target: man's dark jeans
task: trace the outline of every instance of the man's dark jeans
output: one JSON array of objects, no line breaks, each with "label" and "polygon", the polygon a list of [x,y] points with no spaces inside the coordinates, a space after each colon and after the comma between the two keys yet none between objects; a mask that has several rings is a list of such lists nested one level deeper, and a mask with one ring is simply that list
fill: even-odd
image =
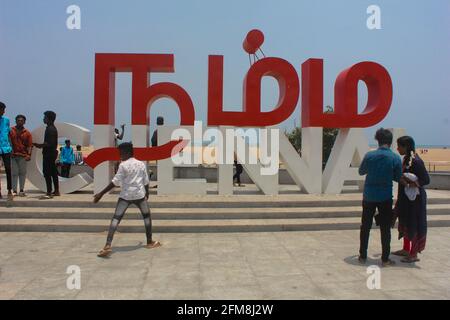
[{"label": "man's dark jeans", "polygon": [[[12,190],[12,181],[11,162],[11,153],[4,153],[0,155],[1,159],[2,158],[5,170],[7,181],[7,190],[10,191]],[[1,183],[0,185],[0,190],[1,188]]]},{"label": "man's dark jeans", "polygon": [[391,200],[381,202],[373,202],[363,201],[363,209],[360,236],[360,254],[361,258],[367,258],[367,252],[370,232],[373,222],[376,210],[378,209],[379,214],[377,221],[379,224],[381,233],[382,255],[382,261],[384,262],[388,261],[390,253],[391,232],[392,212],[392,207],[393,201]]},{"label": "man's dark jeans", "polygon": [[47,190],[47,194],[51,195],[52,191],[52,182],[53,180],[54,190],[55,192],[59,192],[59,184],[57,168],[56,163],[57,156],[58,154],[56,150],[54,151],[56,152],[52,153],[43,154],[43,174],[46,182]]}]

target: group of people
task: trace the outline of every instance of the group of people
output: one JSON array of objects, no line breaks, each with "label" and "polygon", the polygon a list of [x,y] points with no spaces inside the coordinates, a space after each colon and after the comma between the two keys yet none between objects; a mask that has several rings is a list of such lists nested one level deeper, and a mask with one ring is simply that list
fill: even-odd
[{"label": "group of people", "polygon": [[[398,151],[402,158],[391,150],[393,139],[392,133],[388,130],[381,128],[376,133],[375,138],[378,142],[379,148],[366,154],[359,168],[360,175],[366,175],[363,197],[363,207],[360,234],[360,247],[358,260],[362,263],[366,263],[370,231],[374,220],[381,230],[382,253],[381,262],[384,267],[396,264],[390,257],[391,230],[398,220],[399,239],[403,238],[403,248],[392,253],[403,257],[401,261],[405,263],[413,263],[419,260],[417,255],[425,249],[427,230],[427,222],[426,211],[427,195],[424,187],[431,181],[421,158],[417,155],[413,138],[409,136],[400,137],[397,141]],[[113,237],[128,207],[133,204],[140,209],[144,222],[147,239],[147,248],[155,248],[161,246],[160,242],[152,240],[151,217],[147,202],[149,195],[149,181],[146,165],[134,158],[133,153],[133,145],[129,143],[123,143],[118,146],[120,153],[121,161],[116,174],[109,185],[99,193],[94,196],[94,203],[98,203],[104,195],[117,186],[121,186],[121,191],[109,229],[106,244],[98,254],[99,258],[111,255]],[[393,181],[399,183],[397,202],[393,205]]]},{"label": "group of people", "polygon": [[[397,150],[404,160],[390,149],[393,142],[393,135],[389,130],[381,128],[376,133],[375,138],[378,142],[379,148],[366,154],[359,168],[359,175],[366,175],[363,197],[363,208],[360,239],[359,262],[366,263],[369,235],[374,219],[381,232],[382,256],[382,266],[390,266],[396,263],[390,259],[391,250],[390,246],[391,240],[391,231],[398,218],[398,225],[399,239],[403,238],[403,248],[391,254],[403,257],[401,261],[405,263],[412,263],[419,261],[418,254],[425,249],[427,230],[427,195],[424,187],[430,183],[430,179],[424,163],[416,152],[414,139],[409,136],[403,136],[397,139]],[[393,181],[399,183],[396,203],[393,205]]]},{"label": "group of people", "polygon": [[[418,254],[425,249],[427,230],[427,195],[424,187],[431,182],[424,163],[416,151],[414,139],[409,136],[400,137],[397,141],[397,149],[402,158],[391,150],[393,135],[389,130],[381,128],[376,133],[375,138],[378,142],[379,148],[366,154],[359,168],[359,175],[366,175],[363,195],[362,216],[360,231],[360,247],[358,260],[362,263],[366,263],[370,231],[374,220],[380,228],[381,233],[382,255],[381,260],[383,266],[391,266],[395,262],[390,259],[391,249],[391,230],[398,220],[399,239],[403,238],[403,249],[391,253],[403,257],[402,262],[411,263],[419,261]],[[32,147],[42,149],[43,159],[43,173],[46,183],[47,191],[44,198],[48,199],[60,195],[57,170],[58,146],[58,133],[54,123],[57,115],[52,111],[44,112],[44,121],[46,128],[43,143],[34,143],[30,132],[24,126],[27,118],[23,115],[16,115],[16,126],[10,127],[10,120],[4,116],[6,107],[4,103],[0,102],[0,156],[4,163],[7,180],[8,198],[12,199],[14,195],[25,196],[24,189],[26,174],[26,162],[30,160]],[[124,125],[121,132],[115,130],[116,145],[119,150],[121,161],[110,184],[99,193],[94,195],[94,203],[98,203],[104,195],[114,188],[120,186],[121,190],[104,248],[97,254],[101,257],[107,257],[111,252],[113,236],[129,205],[136,205],[140,210],[144,221],[147,239],[147,248],[156,248],[162,244],[152,239],[152,227],[150,211],[147,203],[149,195],[149,177],[146,164],[134,158],[132,143],[117,143],[123,139]],[[71,165],[77,161],[69,140],[66,140],[60,154],[60,162],[62,166],[62,176],[68,177]],[[397,199],[393,204],[393,181],[399,183]],[[239,176],[242,172],[242,167],[236,160],[237,174],[232,178],[240,183]],[[155,130],[151,140],[153,146],[157,146],[157,131]],[[157,125],[163,125],[164,119],[158,116]]]},{"label": "group of people", "polygon": [[[40,199],[49,199],[55,196],[60,196],[57,165],[60,164],[62,177],[69,178],[70,174],[70,169],[73,164],[83,164],[83,158],[80,145],[75,153],[71,145],[70,140],[66,140],[64,146],[60,148],[59,158],[58,155],[58,134],[57,129],[54,125],[56,118],[56,113],[52,111],[48,111],[44,112],[44,121],[46,128],[43,143],[37,143],[33,142],[32,134],[25,128],[26,116],[21,114],[17,115],[15,119],[16,125],[11,127],[9,119],[5,116],[6,106],[3,102],[0,102],[0,156],[3,161],[7,182],[7,190],[8,200],[13,200],[14,196],[25,197],[25,184],[27,173],[27,162],[31,160],[31,154],[33,146],[42,150],[43,160],[43,175],[46,182],[47,193]],[[0,184],[0,198],[2,197]]]},{"label": "group of people", "polygon": [[70,172],[72,165],[80,165],[84,164],[84,160],[80,145],[76,145],[76,150],[75,153],[71,145],[71,141],[66,138],[64,147],[60,147],[59,157],[58,162],[61,168],[61,177],[68,178],[70,177]]},{"label": "group of people", "polygon": [[[8,200],[12,200],[14,196],[19,196],[24,197],[25,195],[24,189],[25,185],[27,161],[30,161],[31,157],[32,141],[32,135],[24,126],[26,122],[26,117],[23,115],[17,115],[15,119],[16,125],[12,127],[10,125],[10,120],[4,116],[6,109],[6,105],[0,101],[0,155],[4,165],[7,181],[7,192]],[[1,184],[0,187],[0,198],[2,198],[1,191]]]}]

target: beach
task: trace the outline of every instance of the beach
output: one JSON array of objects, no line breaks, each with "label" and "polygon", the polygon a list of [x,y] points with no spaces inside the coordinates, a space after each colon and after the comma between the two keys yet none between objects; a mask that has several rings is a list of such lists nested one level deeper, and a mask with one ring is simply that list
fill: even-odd
[{"label": "beach", "polygon": [[417,154],[422,158],[425,163],[427,169],[431,172],[450,172],[450,148],[446,147],[434,147],[430,148],[417,148]]}]

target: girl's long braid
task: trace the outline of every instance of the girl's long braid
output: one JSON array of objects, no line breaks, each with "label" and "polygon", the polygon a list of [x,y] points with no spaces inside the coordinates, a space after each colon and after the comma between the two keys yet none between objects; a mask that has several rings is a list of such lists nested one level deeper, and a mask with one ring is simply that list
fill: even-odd
[{"label": "girl's long braid", "polygon": [[413,164],[414,159],[416,158],[415,147],[415,143],[413,138],[409,136],[403,136],[398,139],[397,140],[398,145],[402,146],[402,147],[406,148],[406,153],[404,157],[403,164],[403,168],[406,170],[410,170]]},{"label": "girl's long braid", "polygon": [[404,161],[405,167],[409,170],[411,168],[413,161],[415,158],[415,151],[408,147],[407,153],[406,153]]}]

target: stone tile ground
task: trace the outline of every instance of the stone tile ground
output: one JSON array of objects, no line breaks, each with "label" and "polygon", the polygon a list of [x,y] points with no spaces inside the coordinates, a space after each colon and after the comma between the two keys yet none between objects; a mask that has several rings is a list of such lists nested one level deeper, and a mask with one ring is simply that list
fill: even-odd
[{"label": "stone tile ground", "polygon": [[[381,269],[381,289],[369,290],[366,283],[368,278],[367,267],[371,264],[378,265],[381,251],[378,230],[373,230],[370,243],[368,265],[362,266],[356,261],[359,231],[333,231],[266,233],[178,234],[156,234],[155,238],[163,242],[163,247],[152,250],[143,249],[144,234],[116,234],[114,252],[109,259],[96,258],[96,253],[104,243],[106,234],[45,233],[0,233],[0,299],[450,299],[450,228],[431,228],[429,234],[426,251],[420,256],[421,261],[412,266],[399,263],[394,267]],[[78,265],[81,270],[81,290],[68,290],[66,283],[69,276],[66,272],[69,265]],[[393,250],[400,248],[401,242],[393,239],[392,246]]]}]

